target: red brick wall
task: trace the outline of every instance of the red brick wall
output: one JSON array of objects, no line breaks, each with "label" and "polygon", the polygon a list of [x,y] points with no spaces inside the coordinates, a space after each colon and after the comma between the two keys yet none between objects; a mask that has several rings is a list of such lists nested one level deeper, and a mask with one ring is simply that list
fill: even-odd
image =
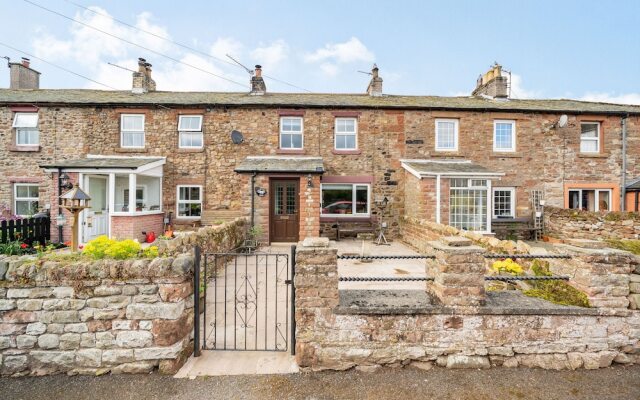
[{"label": "red brick wall", "polygon": [[141,242],[144,242],[145,237],[141,232],[154,232],[158,236],[163,235],[163,214],[153,214],[149,215],[127,216],[111,216],[111,237],[114,239],[137,239]]}]

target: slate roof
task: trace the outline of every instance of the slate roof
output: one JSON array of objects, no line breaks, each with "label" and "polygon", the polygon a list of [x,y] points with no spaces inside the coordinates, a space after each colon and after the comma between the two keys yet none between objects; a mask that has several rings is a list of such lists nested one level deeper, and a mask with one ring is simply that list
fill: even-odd
[{"label": "slate roof", "polygon": [[640,191],[640,177],[633,179],[627,184],[626,189],[629,190],[636,191]]},{"label": "slate roof", "polygon": [[428,160],[401,160],[402,166],[410,172],[419,174],[421,176],[433,176],[437,175],[460,176],[504,176],[504,173],[492,171],[480,165],[464,160],[444,160],[440,161]]},{"label": "slate roof", "polygon": [[283,156],[249,156],[236,167],[235,171],[240,173],[263,172],[282,172],[303,173],[307,174],[312,173],[316,174],[324,172],[323,161],[321,157]]},{"label": "slate roof", "polygon": [[154,162],[164,160],[163,158],[144,158],[128,157],[126,158],[89,158],[66,160],[40,165],[41,168],[72,168],[111,169],[135,169]]},{"label": "slate roof", "polygon": [[562,99],[526,100],[515,99],[503,100],[488,99],[480,97],[454,97],[393,95],[373,96],[362,94],[306,93],[269,93],[259,96],[250,95],[246,93],[228,92],[179,92],[157,91],[144,94],[134,94],[129,91],[115,91],[80,89],[49,89],[27,90],[0,89],[0,104],[63,104],[86,105],[125,105],[204,106],[224,105],[229,106],[293,107],[376,108],[391,109],[436,109],[492,111],[524,111],[561,113],[640,114],[640,106],[613,104]]}]

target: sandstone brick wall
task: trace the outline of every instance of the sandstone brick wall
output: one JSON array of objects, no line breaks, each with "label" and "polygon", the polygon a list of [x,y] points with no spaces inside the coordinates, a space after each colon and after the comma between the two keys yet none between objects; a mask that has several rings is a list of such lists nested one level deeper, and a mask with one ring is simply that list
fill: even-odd
[{"label": "sandstone brick wall", "polygon": [[76,262],[72,264],[48,261],[40,264],[30,257],[14,258],[9,263],[6,275],[2,270],[0,292],[0,374],[14,376],[51,374],[56,373],[99,375],[106,373],[145,373],[158,369],[164,373],[173,373],[182,365],[192,348],[190,344],[193,316],[192,275],[194,258],[185,255],[176,257],[119,261]]},{"label": "sandstone brick wall", "polygon": [[545,207],[544,216],[544,229],[546,234],[560,238],[587,239],[597,240],[610,239],[636,239],[640,238],[640,214],[633,212],[613,212],[603,213],[569,209],[564,209],[553,207]]},{"label": "sandstone brick wall", "polygon": [[[304,155],[323,156],[327,176],[373,175],[372,199],[387,197],[391,201],[385,212],[391,237],[398,233],[400,221],[405,212],[404,170],[400,166],[400,158],[460,158],[469,159],[493,170],[507,174],[496,186],[516,186],[518,215],[530,215],[530,189],[544,189],[548,205],[563,206],[564,184],[596,182],[620,185],[620,118],[615,116],[569,116],[569,124],[566,128],[550,129],[560,114],[364,109],[348,110],[358,116],[358,153],[349,154],[333,151],[333,134],[336,108],[327,107],[304,109]],[[11,203],[11,182],[28,179],[41,182],[41,204],[52,203],[53,181],[37,165],[91,154],[112,155],[167,156],[163,181],[163,211],[176,213],[176,185],[197,184],[204,186],[204,209],[209,210],[231,210],[250,215],[245,199],[248,194],[248,181],[241,178],[232,170],[248,155],[278,155],[279,109],[275,107],[174,107],[170,109],[157,107],[73,106],[39,107],[41,148],[36,152],[11,151],[13,114],[10,107],[2,106],[0,112],[0,169],[0,203]],[[177,123],[179,114],[203,114],[204,149],[178,149]],[[120,149],[120,113],[145,113],[145,147],[141,149]],[[459,152],[455,153],[434,152],[435,118],[458,118],[460,122]],[[517,149],[516,153],[494,153],[492,147],[493,119],[516,119]],[[579,153],[580,120],[597,120],[602,122],[603,153],[589,156]],[[640,164],[635,162],[640,150],[640,126],[635,116],[628,119],[629,177],[640,176]],[[245,142],[234,146],[228,134],[235,129],[244,133]],[[448,222],[446,191],[444,189],[442,222]],[[381,212],[375,201],[371,210],[374,216]],[[176,218],[175,223],[192,223]]]},{"label": "sandstone brick wall", "polygon": [[328,247],[305,247],[299,244],[296,257],[296,360],[303,369],[322,370],[326,369],[343,370],[355,367],[367,367],[381,365],[400,366],[411,365],[427,369],[435,365],[451,368],[486,368],[495,366],[512,367],[522,366],[550,369],[595,369],[609,366],[612,362],[625,363],[640,363],[640,312],[633,312],[618,316],[579,315],[529,315],[431,314],[396,315],[392,314],[342,314],[337,309],[339,298],[336,250]]},{"label": "sandstone brick wall", "polygon": [[185,253],[191,253],[196,245],[200,246],[203,252],[229,252],[241,245],[246,236],[248,227],[248,221],[244,218],[238,218],[220,225],[201,227],[196,231],[178,235],[175,239],[169,240],[159,239],[152,244],[157,246],[160,254],[164,256],[174,256]]},{"label": "sandstone brick wall", "polygon": [[131,216],[110,216],[111,220],[111,237],[115,239],[137,239],[141,242],[145,242],[145,235],[141,232],[154,232],[157,237],[163,234],[164,221],[164,214],[160,213],[161,214],[155,214]]}]

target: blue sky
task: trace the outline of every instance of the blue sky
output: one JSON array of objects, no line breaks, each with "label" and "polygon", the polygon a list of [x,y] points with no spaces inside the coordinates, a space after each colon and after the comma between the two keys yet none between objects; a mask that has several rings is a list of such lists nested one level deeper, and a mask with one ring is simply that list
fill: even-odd
[{"label": "blue sky", "polygon": [[[247,65],[262,64],[266,74],[315,92],[364,92],[369,78],[356,70],[369,70],[375,61],[380,68],[386,94],[467,95],[473,89],[477,76],[496,61],[513,72],[513,97],[562,97],[606,101],[640,103],[640,0],[610,2],[600,1],[373,1],[164,1],[30,0],[80,21],[189,64],[241,83],[236,85],[110,37],[19,0],[0,0],[0,41],[116,88],[130,88],[130,72],[109,66],[107,61],[133,69],[137,57],[143,56],[154,65],[154,74],[159,90],[211,90],[244,91],[249,78],[245,71],[120,24],[103,14],[222,58],[228,53]],[[43,73],[40,86],[48,88],[103,87],[59,70],[33,58],[32,65]],[[269,91],[300,91],[268,78],[267,85]],[[0,45],[0,53],[18,61],[23,54]],[[0,87],[8,87],[8,72],[0,75]],[[91,8],[95,13],[77,7],[72,2]]]}]

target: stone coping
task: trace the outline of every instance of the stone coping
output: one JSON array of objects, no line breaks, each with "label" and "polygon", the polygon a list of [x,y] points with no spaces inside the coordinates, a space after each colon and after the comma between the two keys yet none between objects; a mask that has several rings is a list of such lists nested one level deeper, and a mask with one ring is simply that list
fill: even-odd
[{"label": "stone coping", "polygon": [[392,315],[425,314],[436,315],[440,314],[451,315],[461,314],[492,315],[602,315],[598,309],[559,305],[537,298],[526,296],[518,291],[492,291],[486,293],[487,297],[485,306],[460,308],[438,305],[426,291],[418,290],[340,290],[339,306],[334,309],[335,314],[348,315]]}]

